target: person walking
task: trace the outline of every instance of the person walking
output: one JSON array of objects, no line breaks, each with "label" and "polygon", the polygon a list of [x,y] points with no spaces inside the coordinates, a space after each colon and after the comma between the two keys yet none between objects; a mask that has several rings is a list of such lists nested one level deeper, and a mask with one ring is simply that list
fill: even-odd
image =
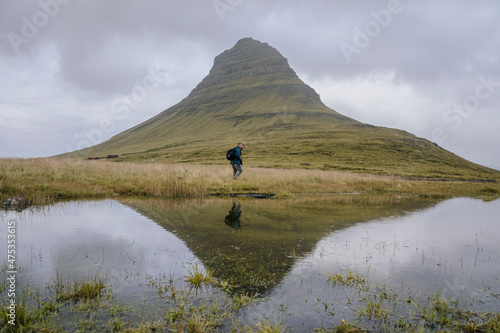
[{"label": "person walking", "polygon": [[242,151],[245,146],[243,143],[239,143],[237,147],[235,148],[234,153],[234,158],[229,162],[232,166],[233,170],[233,176],[232,180],[236,180],[237,177],[243,172],[242,167],[243,164],[241,156]]}]

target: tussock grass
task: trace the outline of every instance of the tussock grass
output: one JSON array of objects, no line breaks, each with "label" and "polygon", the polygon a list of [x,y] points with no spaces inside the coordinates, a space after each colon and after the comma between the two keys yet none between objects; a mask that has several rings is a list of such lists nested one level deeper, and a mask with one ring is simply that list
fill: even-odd
[{"label": "tussock grass", "polygon": [[[73,281],[64,281],[62,277],[56,271],[56,278],[44,289],[25,287],[19,290],[20,296],[16,303],[15,312],[15,318],[11,318],[7,306],[8,303],[3,300],[0,304],[0,332],[59,332],[74,331],[69,329],[65,329],[59,317],[61,311],[67,313],[67,307],[72,306],[71,313],[81,313],[87,317],[88,321],[82,324],[91,329],[95,324],[94,317],[90,312],[97,312],[102,306],[107,307],[108,305],[101,303],[103,290],[109,287],[105,283],[103,278],[96,275],[92,278],[84,278],[80,280],[75,277]],[[108,290],[111,298],[111,290]],[[10,321],[14,320],[14,326]],[[118,309],[122,306],[116,306]]]},{"label": "tussock grass", "polygon": [[211,271],[207,269],[203,270],[196,264],[193,268],[188,269],[188,274],[186,277],[186,281],[190,283],[193,287],[197,289],[202,287],[205,284],[210,284],[214,282],[215,280],[212,276],[212,275]]},{"label": "tussock grass", "polygon": [[80,300],[85,300],[94,299],[99,297],[101,293],[106,287],[105,283],[103,279],[96,275],[91,279],[85,279],[79,280],[75,279],[72,283],[68,281],[63,281],[62,277],[57,274],[56,279],[52,286],[48,288],[53,289],[55,293],[55,297],[57,301],[73,300],[75,301]]},{"label": "tussock grass", "polygon": [[115,195],[144,196],[151,197],[189,198],[200,197],[216,193],[220,194],[257,192],[264,193],[275,193],[281,196],[300,194],[350,193],[357,192],[414,194],[440,197],[455,196],[471,196],[498,197],[500,193],[500,185],[458,181],[440,182],[410,180],[397,177],[372,175],[326,170],[250,168],[244,168],[244,172],[237,181],[231,182],[232,171],[230,165],[170,164],[143,162],[130,162],[92,161],[68,159],[37,158],[39,159],[0,159],[0,199],[21,195],[33,203],[42,204],[54,199],[93,198]]},{"label": "tussock grass", "polygon": [[259,333],[283,333],[287,331],[287,329],[286,325],[276,320],[276,317],[274,322],[269,320],[259,323],[256,326]]}]

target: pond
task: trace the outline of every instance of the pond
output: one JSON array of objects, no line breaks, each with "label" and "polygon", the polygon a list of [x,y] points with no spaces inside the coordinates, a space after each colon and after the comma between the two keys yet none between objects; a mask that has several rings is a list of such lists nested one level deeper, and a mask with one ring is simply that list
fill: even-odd
[{"label": "pond", "polygon": [[[63,202],[19,212],[1,211],[0,260],[2,264],[0,301],[6,306],[11,298],[8,278],[13,274],[7,254],[9,225],[15,225],[15,294],[18,318],[23,307],[27,311],[31,327],[49,327],[66,331],[117,331],[127,328],[185,329],[197,327],[202,331],[214,329],[223,331],[259,329],[266,326],[302,332],[354,325],[366,329],[399,331],[422,327],[431,331],[472,322],[479,325],[489,321],[500,311],[500,201],[459,198],[442,201],[409,196],[355,195],[337,195],[267,200],[218,198],[194,200],[166,200],[116,197],[107,200]],[[96,297],[76,296],[75,292],[80,286],[102,283]],[[452,324],[437,320],[436,308],[441,309]]]}]

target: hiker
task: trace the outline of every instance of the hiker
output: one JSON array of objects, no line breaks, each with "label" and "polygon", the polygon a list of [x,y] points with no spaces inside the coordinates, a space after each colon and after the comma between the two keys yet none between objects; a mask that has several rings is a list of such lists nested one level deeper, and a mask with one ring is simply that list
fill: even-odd
[{"label": "hiker", "polygon": [[242,143],[239,143],[237,147],[234,150],[234,156],[230,163],[232,165],[233,171],[233,176],[232,180],[236,180],[237,177],[243,172],[242,167],[243,164],[241,156],[242,149],[246,146]]}]

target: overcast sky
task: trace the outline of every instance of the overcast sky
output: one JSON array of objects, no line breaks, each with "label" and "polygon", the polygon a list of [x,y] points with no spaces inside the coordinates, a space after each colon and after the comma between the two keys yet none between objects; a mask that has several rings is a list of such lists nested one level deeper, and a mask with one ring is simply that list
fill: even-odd
[{"label": "overcast sky", "polygon": [[180,101],[208,74],[215,56],[232,47],[241,38],[250,37],[269,44],[279,50],[302,80],[317,91],[326,105],[345,115],[366,123],[402,129],[435,142],[447,149],[474,162],[500,169],[500,1],[433,0],[343,0],[280,0],[163,0],[50,0],[28,1],[0,0],[0,157],[30,157],[49,156],[96,144],[157,114]]}]

